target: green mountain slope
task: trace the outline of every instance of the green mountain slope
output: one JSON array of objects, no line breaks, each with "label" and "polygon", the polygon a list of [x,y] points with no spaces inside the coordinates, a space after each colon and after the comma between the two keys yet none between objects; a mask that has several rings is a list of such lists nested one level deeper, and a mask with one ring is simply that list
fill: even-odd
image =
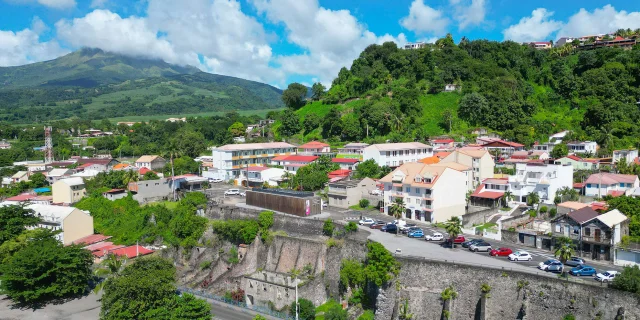
[{"label": "green mountain slope", "polygon": [[282,107],[281,90],[266,84],[227,76],[205,73],[193,67],[171,65],[159,60],[135,58],[109,53],[96,49],[83,49],[53,60],[17,67],[0,68],[0,121],[9,121],[17,123],[30,123],[38,119],[54,120],[75,117],[90,119],[113,118],[117,117],[170,115],[274,109]]}]

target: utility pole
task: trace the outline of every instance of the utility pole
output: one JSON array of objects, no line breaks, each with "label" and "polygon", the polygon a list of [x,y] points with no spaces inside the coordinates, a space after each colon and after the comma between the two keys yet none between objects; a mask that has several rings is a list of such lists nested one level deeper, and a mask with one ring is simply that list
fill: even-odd
[{"label": "utility pole", "polygon": [[173,159],[173,151],[171,154],[171,166],[172,184],[172,188],[173,200],[175,203],[176,199],[176,195],[175,180],[174,170]]},{"label": "utility pole", "polygon": [[296,274],[295,281],[295,290],[296,308],[296,320],[298,320],[299,310],[298,292],[298,285],[297,276]]}]

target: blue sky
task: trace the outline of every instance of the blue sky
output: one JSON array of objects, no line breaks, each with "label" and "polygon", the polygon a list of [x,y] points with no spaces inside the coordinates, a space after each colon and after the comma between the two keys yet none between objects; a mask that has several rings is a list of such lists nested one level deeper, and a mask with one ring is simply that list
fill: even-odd
[{"label": "blue sky", "polygon": [[531,41],[556,39],[562,36],[577,36],[610,32],[620,28],[640,28],[640,1],[622,0],[599,1],[547,0],[530,1],[508,0],[323,0],[9,0],[0,0],[0,66],[12,66],[52,59],[82,47],[95,47],[118,53],[164,60],[171,63],[195,65],[204,71],[229,75],[268,83],[282,88],[294,81],[310,84],[319,80],[328,85],[341,67],[348,66],[368,44],[394,41],[400,45],[410,41],[432,41],[450,32],[457,41],[463,36],[472,39]]}]

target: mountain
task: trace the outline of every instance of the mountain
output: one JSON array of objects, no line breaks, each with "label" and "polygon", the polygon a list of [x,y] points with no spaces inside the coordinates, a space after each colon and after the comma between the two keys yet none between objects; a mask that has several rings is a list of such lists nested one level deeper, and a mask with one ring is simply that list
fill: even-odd
[{"label": "mountain", "polygon": [[63,119],[73,117],[91,119],[136,116],[191,114],[279,108],[283,106],[280,89],[258,82],[227,76],[205,73],[194,67],[173,65],[162,61],[116,54],[96,49],[85,48],[53,60],[21,66],[0,68],[0,120],[29,123],[35,119],[36,110],[40,119]]}]

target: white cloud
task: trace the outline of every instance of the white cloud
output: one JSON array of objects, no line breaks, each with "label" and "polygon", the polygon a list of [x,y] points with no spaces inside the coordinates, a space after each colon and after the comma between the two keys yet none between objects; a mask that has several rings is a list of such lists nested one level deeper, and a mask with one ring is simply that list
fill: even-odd
[{"label": "white cloud", "polygon": [[312,75],[326,85],[329,85],[341,67],[349,67],[354,59],[370,44],[393,41],[402,46],[406,41],[405,35],[400,34],[396,37],[388,34],[378,36],[368,30],[347,10],[331,10],[320,6],[317,0],[252,0],[259,13],[265,13],[268,20],[274,23],[281,23],[285,26],[288,40],[306,51],[300,54],[277,56],[276,60],[281,66],[282,71],[289,74]]},{"label": "white cloud", "polygon": [[580,9],[579,12],[571,16],[566,24],[562,27],[558,33],[558,37],[577,37],[596,34],[611,33],[622,28],[626,29],[629,28],[633,29],[640,28],[640,12],[628,12],[623,10],[617,11],[612,5],[605,5],[604,7],[595,9],[592,13],[584,9]]},{"label": "white cloud", "polygon": [[551,19],[554,13],[550,12],[543,8],[534,9],[530,17],[523,17],[518,24],[512,25],[503,31],[505,41],[506,40],[512,40],[518,42],[541,41],[547,40],[551,35],[562,27],[562,23]]},{"label": "white cloud", "polygon": [[18,4],[26,4],[37,3],[41,5],[56,9],[64,9],[71,8],[76,6],[76,0],[7,0],[8,2]]},{"label": "white cloud", "polygon": [[[432,33],[438,35],[442,35],[445,31],[450,21],[447,17],[444,16],[441,10],[434,9],[424,4],[424,0],[414,0],[410,7],[408,16],[404,17],[400,20],[400,24],[405,28],[419,34],[426,33]],[[460,1],[452,1],[451,4],[456,4]]]},{"label": "white cloud", "polygon": [[485,21],[486,11],[486,0],[471,0],[469,5],[465,5],[459,0],[452,0],[451,3],[454,7],[456,12],[455,18],[458,23],[459,30],[463,30],[470,26],[480,25]]},{"label": "white cloud", "polygon": [[108,1],[109,0],[92,0],[90,6],[92,8],[101,8],[105,7],[105,6]]},{"label": "white cloud", "polygon": [[40,42],[40,34],[49,28],[36,16],[32,23],[32,27],[17,32],[0,30],[0,66],[12,66],[21,65],[29,63],[53,59],[68,52],[61,48],[57,41],[53,40]]}]

